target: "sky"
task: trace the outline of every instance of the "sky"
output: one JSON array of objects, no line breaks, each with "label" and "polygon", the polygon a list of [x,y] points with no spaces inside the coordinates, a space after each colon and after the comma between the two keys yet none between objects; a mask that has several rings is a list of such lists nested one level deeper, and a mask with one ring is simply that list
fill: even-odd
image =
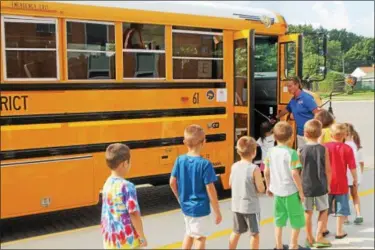
[{"label": "sky", "polygon": [[345,29],[356,34],[368,37],[374,37],[374,1],[219,1],[214,1],[218,3],[224,3],[232,5],[237,5],[247,7],[263,8],[275,11],[284,16],[288,24],[311,24],[315,27],[323,26],[324,28],[331,29]]},{"label": "sky", "polygon": [[[327,29],[345,29],[356,34],[368,37],[374,37],[374,1],[174,1],[173,2],[164,1],[129,1],[117,2],[107,1],[76,1],[73,3],[92,4],[105,6],[116,5],[129,5],[138,8],[150,10],[157,10],[162,11],[173,7],[186,13],[193,12],[197,9],[203,9],[211,14],[219,12],[223,15],[232,15],[232,11],[246,11],[246,7],[253,9],[257,9],[261,8],[270,11],[274,11],[279,13],[284,16],[288,24],[310,24],[316,27],[322,26]],[[202,6],[205,8],[198,8]]]}]

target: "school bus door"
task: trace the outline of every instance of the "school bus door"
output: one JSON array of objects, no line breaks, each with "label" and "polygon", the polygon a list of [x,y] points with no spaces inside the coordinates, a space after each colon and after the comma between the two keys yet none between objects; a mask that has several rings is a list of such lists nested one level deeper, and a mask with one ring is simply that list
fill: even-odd
[{"label": "school bus door", "polygon": [[[284,109],[287,105],[292,97],[292,95],[288,93],[287,84],[288,83],[287,79],[296,76],[298,76],[301,80],[302,76],[302,34],[290,34],[288,35],[280,36],[278,40],[278,87],[278,93],[277,97],[278,101],[278,112]],[[283,117],[282,120],[288,121],[292,126],[294,131],[296,131],[296,127],[295,122],[293,117],[290,113],[289,115]],[[296,136],[294,136],[293,147],[297,146],[296,145]]]},{"label": "school bus door", "polygon": [[[254,136],[254,96],[255,92],[252,91],[254,80],[254,68],[255,44],[255,30],[242,30],[234,33],[234,104],[233,102],[234,110],[234,148],[235,148],[237,141],[243,135]],[[238,156],[236,152],[234,152],[234,161],[238,160]]]}]

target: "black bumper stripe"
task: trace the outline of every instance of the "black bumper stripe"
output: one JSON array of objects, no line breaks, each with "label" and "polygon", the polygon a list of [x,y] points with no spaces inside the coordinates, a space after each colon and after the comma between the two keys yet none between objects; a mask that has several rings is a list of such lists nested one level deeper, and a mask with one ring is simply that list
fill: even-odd
[{"label": "black bumper stripe", "polygon": [[[30,149],[16,150],[4,151],[0,151],[0,160],[7,160],[24,159],[55,156],[68,155],[91,153],[104,152],[108,145],[116,142],[111,142],[109,143],[105,143],[85,145],[66,146],[60,147],[40,148]],[[154,139],[138,141],[125,141],[119,143],[124,143],[128,145],[131,149],[138,149],[159,147],[181,145],[183,144],[183,137],[174,137],[176,138]],[[226,141],[226,134],[216,134],[212,135],[207,135],[205,140],[209,143],[214,142]]]}]

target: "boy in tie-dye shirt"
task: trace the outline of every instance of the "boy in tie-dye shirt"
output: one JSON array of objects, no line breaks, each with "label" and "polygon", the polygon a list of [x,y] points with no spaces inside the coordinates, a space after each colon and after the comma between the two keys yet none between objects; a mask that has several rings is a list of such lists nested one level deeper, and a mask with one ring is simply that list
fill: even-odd
[{"label": "boy in tie-dye shirt", "polygon": [[130,249],[142,247],[147,247],[147,242],[144,235],[142,221],[139,206],[137,200],[136,190],[134,184],[122,178],[126,175],[130,168],[130,149],[124,144],[117,143],[109,145],[106,151],[106,162],[112,173],[105,183],[103,189],[103,193],[101,225],[102,230],[104,249],[111,249],[115,248],[124,249]]}]

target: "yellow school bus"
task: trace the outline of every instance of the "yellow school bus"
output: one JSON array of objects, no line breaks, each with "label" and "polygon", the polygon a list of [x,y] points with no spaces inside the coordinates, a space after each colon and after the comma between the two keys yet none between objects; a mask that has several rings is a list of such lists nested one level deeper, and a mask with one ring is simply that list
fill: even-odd
[{"label": "yellow school bus", "polygon": [[275,114],[287,104],[291,97],[286,90],[286,79],[293,75],[301,76],[302,62],[302,36],[298,34],[287,34],[288,25],[280,14],[264,10],[206,5],[179,3],[142,2],[132,3],[107,1],[74,3],[23,1],[1,1],[1,153],[1,218],[9,218],[97,204],[102,186],[109,173],[104,158],[104,151],[109,144],[116,142],[126,143],[132,149],[130,179],[137,184],[145,183],[160,184],[168,178],[177,155],[184,153],[183,132],[186,125],[199,124],[205,129],[207,136],[203,155],[212,162],[224,188],[228,189],[230,167],[236,157],[234,146],[239,135],[259,136],[258,128],[265,116]]}]

